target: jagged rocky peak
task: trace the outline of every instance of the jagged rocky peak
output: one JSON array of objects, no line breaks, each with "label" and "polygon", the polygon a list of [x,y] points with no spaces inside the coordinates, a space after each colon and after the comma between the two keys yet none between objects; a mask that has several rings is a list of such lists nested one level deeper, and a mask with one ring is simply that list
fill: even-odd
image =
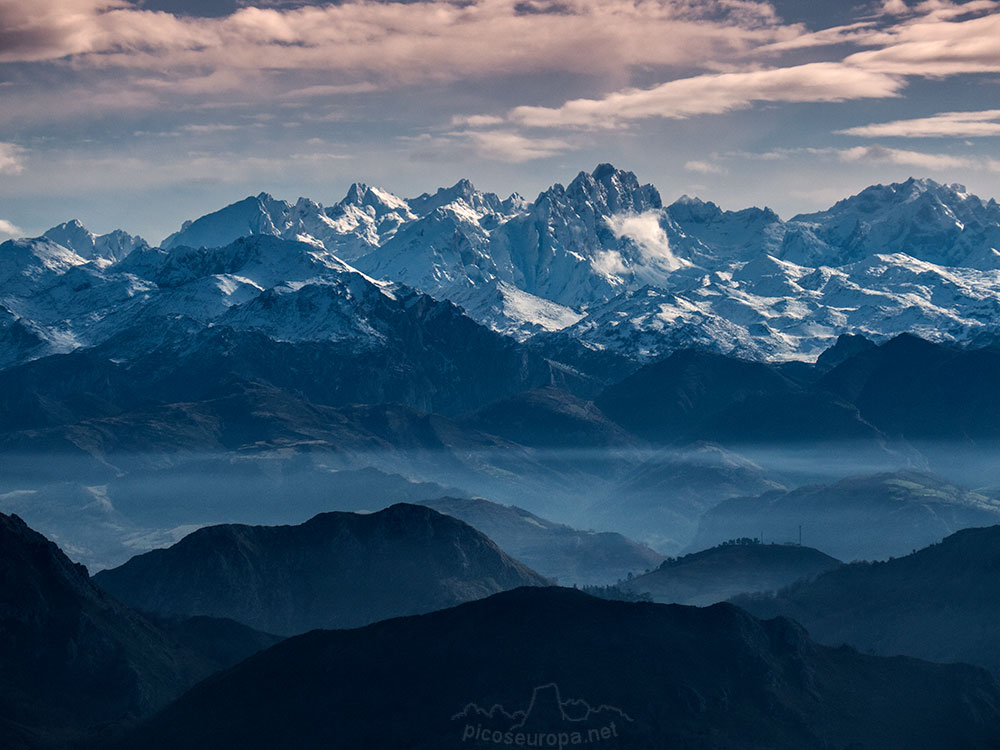
[{"label": "jagged rocky peak", "polygon": [[86,251],[93,251],[95,235],[85,228],[83,224],[77,219],[73,219],[57,225],[44,232],[42,236],[78,253],[82,256]]},{"label": "jagged rocky peak", "polygon": [[502,205],[504,213],[511,214],[523,212],[529,209],[532,204],[523,196],[517,192],[513,192],[507,199],[503,201]]},{"label": "jagged rocky peak", "polygon": [[671,216],[677,221],[693,221],[702,222],[712,220],[722,214],[722,209],[712,201],[705,201],[699,198],[683,194],[673,203],[667,209]]},{"label": "jagged rocky peak", "polygon": [[373,209],[376,217],[380,217],[388,213],[397,212],[412,219],[412,213],[408,204],[405,200],[387,191],[355,181],[350,187],[344,199],[327,211],[330,215],[341,214],[347,206],[353,206]]},{"label": "jagged rocky peak", "polygon": [[750,207],[735,211],[724,210],[714,202],[704,200],[684,194],[668,207],[667,211],[673,220],[681,224],[708,223],[729,218],[735,218],[746,224],[753,222],[781,222],[780,217],[769,207]]},{"label": "jagged rocky peak", "polygon": [[408,201],[409,206],[418,216],[424,216],[439,208],[456,202],[462,201],[474,209],[491,213],[503,213],[503,202],[496,194],[478,191],[469,179],[463,178],[450,187],[438,189],[435,194],[424,193],[419,196]]},{"label": "jagged rocky peak", "polygon": [[48,229],[41,237],[58,244],[72,251],[81,257],[89,260],[102,259],[113,261],[120,260],[136,249],[148,247],[148,243],[140,237],[131,235],[120,228],[103,235],[97,235],[91,232],[76,218]]},{"label": "jagged rocky peak", "polygon": [[566,189],[567,196],[574,198],[581,198],[592,203],[601,213],[610,214],[629,212],[640,213],[649,210],[662,208],[662,201],[658,191],[651,184],[641,185],[633,172],[616,169],[612,164],[604,163],[598,165],[592,173],[581,172]]}]

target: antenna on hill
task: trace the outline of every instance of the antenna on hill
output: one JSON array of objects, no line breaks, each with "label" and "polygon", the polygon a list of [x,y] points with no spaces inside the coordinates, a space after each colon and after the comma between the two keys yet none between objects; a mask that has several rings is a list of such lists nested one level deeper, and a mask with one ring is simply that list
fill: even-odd
[{"label": "antenna on hill", "polygon": [[802,544],[802,525],[800,524],[798,528],[799,532],[799,535],[798,544],[801,548]]}]

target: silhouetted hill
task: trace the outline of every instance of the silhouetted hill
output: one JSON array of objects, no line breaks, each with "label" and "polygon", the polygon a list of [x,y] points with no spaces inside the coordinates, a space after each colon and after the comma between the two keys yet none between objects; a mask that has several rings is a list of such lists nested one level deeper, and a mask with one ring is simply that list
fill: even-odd
[{"label": "silhouetted hill", "polygon": [[904,658],[886,659],[813,644],[800,627],[784,618],[763,622],[725,603],[707,609],[605,601],[567,589],[537,588],[512,591],[441,612],[382,622],[358,630],[313,632],[289,640],[196,687],[133,734],[121,747],[149,750],[198,746],[208,740],[215,746],[235,748],[398,748],[495,747],[494,739],[510,732],[513,747],[518,732],[540,746],[574,743],[599,742],[601,747],[646,750],[668,748],[745,749],[872,748],[886,750],[995,747],[1000,741],[1000,689],[986,671],[964,665],[942,666]]},{"label": "silhouetted hill", "polygon": [[501,505],[482,499],[444,497],[419,503],[466,522],[485,534],[507,553],[543,575],[564,585],[577,584],[605,584],[635,572],[646,570],[659,564],[663,557],[649,548],[614,532],[581,531],[540,517],[518,507]]},{"label": "silhouetted hill", "polygon": [[855,563],[829,572],[812,580],[793,584],[772,597],[741,597],[735,602],[759,616],[787,615],[801,622],[818,641],[831,644],[847,643],[863,651],[886,655],[905,654],[942,662],[960,661],[982,665],[1000,675],[1000,642],[995,635],[1000,616],[1000,526],[961,530],[938,543],[903,557],[879,563]]},{"label": "silhouetted hill", "polygon": [[937,541],[958,529],[1000,523],[1000,501],[966,490],[934,476],[916,472],[897,472],[847,478],[832,484],[807,486],[788,491],[771,491],[755,497],[732,498],[708,511],[702,518],[691,548],[702,549],[732,538],[764,535],[764,539],[782,542],[797,539],[800,524],[807,542],[842,560],[877,559],[902,555]]},{"label": "silhouetted hill", "polygon": [[422,506],[398,504],[374,514],[324,513],[299,526],[260,526],[224,525],[201,528],[171,547],[139,555],[122,566],[96,574],[94,581],[135,608],[168,617],[203,615],[229,618],[270,633],[293,634],[321,627],[354,627],[386,618],[435,610],[523,585],[544,585],[546,580],[499,550],[493,542],[467,524]]},{"label": "silhouetted hill", "polygon": [[145,618],[121,604],[92,583],[84,567],[71,562],[57,546],[29,528],[18,516],[0,514],[0,729],[0,747],[32,747],[60,743],[102,724],[138,719],[157,709],[218,668],[216,661],[184,648]]},{"label": "silhouetted hill", "polygon": [[813,548],[795,545],[748,543],[744,544],[725,544],[678,558],[668,559],[655,570],[618,585],[629,591],[650,594],[653,601],[704,606],[727,600],[741,593],[774,591],[803,578],[810,578],[841,565],[839,561]]}]

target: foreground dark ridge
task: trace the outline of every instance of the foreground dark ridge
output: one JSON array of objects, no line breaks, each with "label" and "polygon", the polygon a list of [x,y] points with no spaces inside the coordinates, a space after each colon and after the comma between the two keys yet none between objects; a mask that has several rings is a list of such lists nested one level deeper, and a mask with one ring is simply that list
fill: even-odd
[{"label": "foreground dark ridge", "polygon": [[[317,631],[287,641],[196,687],[135,733],[119,747],[152,750],[213,745],[245,749],[359,747],[430,749],[496,746],[473,741],[482,731],[552,733],[608,729],[601,746],[634,750],[672,747],[785,749],[858,747],[885,750],[995,747],[1000,741],[1000,690],[986,671],[964,665],[942,666],[905,658],[885,659],[813,644],[798,625],[783,619],[762,622],[727,604],[706,608],[600,601],[572,589],[520,589],[429,615],[391,620],[353,631]],[[585,707],[575,699],[599,710],[585,722],[575,722]],[[480,713],[498,705],[513,717]]]},{"label": "foreground dark ridge", "polygon": [[84,566],[73,564],[55,545],[27,526],[19,517],[0,514],[0,748],[63,748],[75,739],[139,719],[160,707],[203,678],[279,640],[232,622],[204,618],[182,621],[153,621],[121,604],[92,583]]}]

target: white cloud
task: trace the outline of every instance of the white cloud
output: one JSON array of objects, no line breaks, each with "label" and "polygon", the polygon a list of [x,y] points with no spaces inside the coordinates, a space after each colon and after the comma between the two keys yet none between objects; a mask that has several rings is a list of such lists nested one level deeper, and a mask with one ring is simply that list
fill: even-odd
[{"label": "white cloud", "polygon": [[557,108],[526,106],[512,110],[511,119],[524,125],[536,127],[576,127],[603,128],[618,127],[629,121],[654,117],[680,119],[707,114],[719,114],[748,107],[757,102],[828,102],[897,96],[905,84],[902,78],[837,63],[809,63],[803,65],[745,72],[707,74],[671,81],[649,89],[629,89],[611,94],[601,99],[582,99],[570,101]]},{"label": "white cloud", "polygon": [[1000,136],[1000,110],[984,110],[980,111],[954,112],[939,113],[929,117],[878,123],[836,131],[841,134],[865,137],[903,137],[907,138],[928,137],[958,137],[965,138],[991,136]]},{"label": "white cloud", "polygon": [[880,13],[886,15],[905,15],[909,13],[910,9],[904,1],[905,0],[883,0],[879,10]]},{"label": "white cloud", "polygon": [[840,150],[836,152],[841,160],[847,162],[858,162],[863,161],[895,164],[916,167],[933,171],[938,170],[973,167],[974,163],[972,159],[944,154],[938,154],[896,149],[879,146],[860,146],[852,148]]},{"label": "white cloud", "polygon": [[627,272],[623,257],[618,251],[612,250],[602,250],[595,253],[591,260],[591,266],[595,273],[608,278],[619,277]]},{"label": "white cloud", "polygon": [[378,90],[377,86],[370,82],[360,82],[348,84],[315,85],[292,90],[281,95],[280,99],[299,99],[322,98],[351,94],[368,93]]},{"label": "white cloud", "polygon": [[573,144],[561,138],[533,137],[508,130],[455,130],[438,135],[426,133],[410,137],[400,137],[398,141],[415,146],[418,152],[426,156],[454,158],[473,155],[479,158],[510,163],[520,163],[553,156],[574,148]]},{"label": "white cloud", "polygon": [[489,131],[467,131],[459,135],[468,139],[474,144],[479,155],[486,158],[517,163],[556,155],[572,148],[567,141],[557,138],[536,138],[504,130],[493,130]]},{"label": "white cloud", "polygon": [[[641,214],[619,214],[607,218],[607,223],[615,237],[629,239],[639,248],[646,263],[661,271],[674,271],[691,264],[674,255],[670,248],[668,237],[659,222],[660,216],[659,211],[649,211]],[[622,265],[620,256],[616,259],[609,253],[599,261],[603,271]]]},{"label": "white cloud", "polygon": [[12,238],[17,238],[23,236],[23,231],[8,220],[0,219],[0,240],[4,240]]},{"label": "white cloud", "polygon": [[503,117],[491,115],[457,115],[452,117],[452,125],[477,128],[480,127],[490,127],[503,124],[505,121]]},{"label": "white cloud", "polygon": [[710,162],[698,160],[690,160],[683,165],[686,171],[704,174],[720,174],[725,171],[720,165]]},{"label": "white cloud", "polygon": [[12,143],[0,142],[0,174],[6,174],[13,175],[20,174],[24,169],[23,158],[25,151],[22,147]]},{"label": "white cloud", "polygon": [[833,159],[846,163],[856,163],[860,162],[905,165],[933,171],[958,168],[978,168],[985,166],[975,159],[967,157],[890,148],[879,145],[871,145],[848,148],[820,147],[777,149],[762,153],[729,153],[727,157],[761,160],[779,160],[805,156]]}]

